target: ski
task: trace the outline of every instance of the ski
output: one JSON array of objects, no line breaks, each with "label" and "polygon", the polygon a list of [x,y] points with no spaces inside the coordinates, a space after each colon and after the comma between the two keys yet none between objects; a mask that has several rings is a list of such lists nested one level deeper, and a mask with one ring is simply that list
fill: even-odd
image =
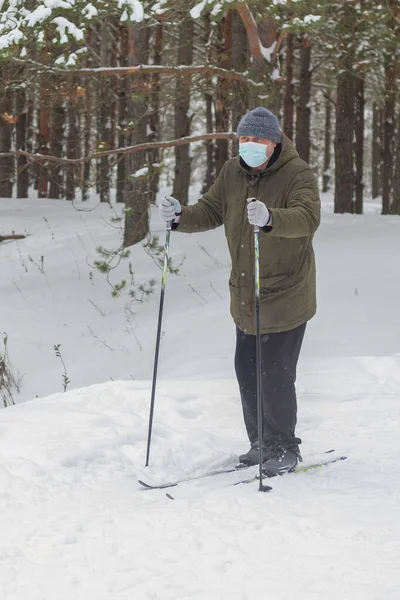
[{"label": "ski", "polygon": [[[319,462],[311,463],[304,465],[297,466],[296,469],[290,472],[281,474],[282,475],[302,473],[325,467],[333,463],[340,461],[346,460],[348,458],[345,456],[341,456]],[[220,487],[232,487],[240,485],[249,484],[259,481],[259,475],[258,474],[248,478],[226,484]],[[271,486],[265,485],[263,491],[270,491],[273,489]],[[175,500],[175,497],[168,493],[165,495],[171,500]],[[266,479],[271,479],[271,477],[266,477]],[[328,451],[328,453],[333,452],[333,451]]]},{"label": "ski", "polygon": [[[346,460],[348,456],[339,456],[324,461],[312,463],[305,465],[298,465],[294,470],[287,473],[282,474],[282,475],[303,473],[325,467],[331,464],[341,461]],[[228,487],[251,483],[257,481],[259,476],[255,474],[255,476],[245,479],[231,483]],[[272,477],[267,477],[268,480]]]},{"label": "ski", "polygon": [[[176,481],[152,484],[146,482],[140,479],[138,482],[145,490],[160,490],[175,487],[182,483],[198,480],[205,478],[247,470],[258,465],[247,466],[243,464],[240,464],[233,467],[213,470],[199,475],[195,475],[182,478]],[[336,450],[333,449],[323,452],[324,455],[333,453]],[[301,466],[296,468],[297,471],[305,468]],[[318,467],[315,466],[320,463],[314,463],[314,469]],[[249,481],[254,481],[255,477],[249,479]]]},{"label": "ski", "polygon": [[240,464],[233,467],[221,469],[217,469],[213,471],[209,471],[203,474],[186,477],[172,482],[168,482],[157,484],[150,484],[139,479],[137,482],[147,490],[163,489],[175,487],[182,483],[193,481],[201,479],[218,475],[227,474],[246,470],[256,465],[249,466]]}]

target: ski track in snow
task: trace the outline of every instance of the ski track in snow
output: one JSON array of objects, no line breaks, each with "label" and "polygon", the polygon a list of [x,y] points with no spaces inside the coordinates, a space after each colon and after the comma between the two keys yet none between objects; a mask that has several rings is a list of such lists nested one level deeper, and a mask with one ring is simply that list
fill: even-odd
[{"label": "ski track in snow", "polygon": [[[318,269],[319,314],[309,325],[298,372],[299,432],[305,461],[333,447],[348,460],[318,470],[271,479],[272,492],[260,494],[257,483],[233,487],[227,485],[245,476],[241,472],[184,483],[167,491],[175,498],[168,500],[165,491],[144,491],[136,480],[162,482],[233,465],[247,445],[233,369],[234,329],[228,313],[229,261],[222,230],[196,236],[171,236],[171,254],[176,265],[187,255],[178,277],[168,277],[150,466],[144,467],[159,292],[142,304],[136,304],[129,321],[124,310],[126,297],[111,299],[109,286],[92,266],[97,246],[119,247],[118,232],[105,222],[114,212],[102,204],[91,212],[79,212],[63,201],[0,201],[1,232],[29,232],[27,239],[0,245],[0,331],[8,332],[10,357],[23,377],[19,405],[0,411],[0,600],[252,600],[256,597],[281,600],[397,600],[400,596],[400,474],[397,466],[400,418],[400,345],[398,256],[400,252],[400,219],[380,216],[377,203],[366,203],[366,216],[332,215],[331,199],[325,196],[323,221],[315,240]],[[136,282],[141,283],[161,274],[141,248],[134,247],[133,258]],[[54,393],[62,388],[62,368],[52,346],[59,343],[71,380],[67,393]],[[164,236],[154,208],[152,220],[153,231]],[[127,276],[125,264],[114,273],[115,283]],[[43,255],[44,274],[39,269]]]}]

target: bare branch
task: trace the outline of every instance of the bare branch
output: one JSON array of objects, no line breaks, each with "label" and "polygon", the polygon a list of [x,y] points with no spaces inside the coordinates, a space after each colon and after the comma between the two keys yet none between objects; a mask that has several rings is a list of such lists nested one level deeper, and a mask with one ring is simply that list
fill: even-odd
[{"label": "bare branch", "polygon": [[122,67],[104,67],[76,69],[63,69],[50,67],[35,61],[13,58],[12,62],[29,66],[35,67],[36,74],[46,73],[50,73],[54,75],[63,75],[79,77],[131,76],[140,76],[153,74],[183,76],[200,75],[215,75],[224,79],[240,81],[249,85],[259,86],[259,84],[248,79],[248,74],[213,66],[212,64],[196,65],[142,65]]},{"label": "bare branch", "polygon": [[104,152],[98,152],[88,156],[75,159],[70,159],[36,153],[34,154],[21,150],[4,153],[0,153],[0,158],[12,156],[24,156],[29,159],[35,161],[52,162],[62,164],[80,164],[106,156],[123,154],[127,154],[149,149],[160,148],[164,149],[180,145],[183,145],[199,141],[204,141],[212,139],[235,139],[235,132],[216,132],[194,136],[189,136],[174,140],[170,140],[162,142],[152,142],[144,143],[128,147],[114,149]]}]

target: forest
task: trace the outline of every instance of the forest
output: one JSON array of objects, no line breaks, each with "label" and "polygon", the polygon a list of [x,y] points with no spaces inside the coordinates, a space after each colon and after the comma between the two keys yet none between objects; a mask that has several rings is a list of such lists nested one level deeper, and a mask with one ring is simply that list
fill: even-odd
[{"label": "forest", "polygon": [[[400,471],[397,465],[400,424],[400,0],[0,0],[0,600],[400,600]],[[250,126],[239,142],[262,153],[254,172],[238,166],[238,125],[247,111],[260,106],[271,110],[270,126]],[[202,200],[222,170],[219,184]]]},{"label": "forest", "polygon": [[79,0],[1,0],[0,9],[0,198],[27,198],[29,189],[37,190],[37,197],[84,201],[94,192],[101,202],[124,202],[124,248],[144,240],[149,232],[149,208],[155,201],[161,180],[168,183],[183,204],[187,203],[190,184],[201,181],[203,192],[212,184],[225,161],[237,152],[236,126],[246,110],[262,104],[277,114],[284,132],[294,142],[300,156],[310,163],[320,183],[320,191],[333,191],[335,212],[362,214],[365,200],[381,198],[382,214],[400,214],[400,9],[398,1],[342,0],[238,1],[128,0],[83,2]]}]

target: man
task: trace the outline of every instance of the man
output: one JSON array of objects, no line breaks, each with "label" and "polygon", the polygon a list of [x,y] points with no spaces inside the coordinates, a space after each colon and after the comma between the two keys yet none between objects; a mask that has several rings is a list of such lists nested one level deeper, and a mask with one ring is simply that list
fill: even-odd
[{"label": "man", "polygon": [[[293,470],[301,459],[298,445],[302,442],[295,435],[297,408],[295,385],[297,364],[307,322],[316,313],[316,283],[315,264],[312,240],[320,221],[320,201],[316,180],[308,164],[301,159],[291,141],[282,133],[276,116],[265,108],[259,107],[246,113],[238,125],[239,155],[227,161],[209,191],[194,206],[182,206],[177,199],[167,195],[160,204],[160,216],[166,221],[174,220],[173,228],[186,233],[201,232],[223,225],[232,261],[230,282],[231,313],[237,329],[235,368],[240,390],[244,419],[251,447],[247,453],[239,457],[242,463],[249,465],[258,463],[259,443],[262,443],[264,472],[271,476]],[[258,440],[257,413],[256,350],[253,226],[259,226],[260,268],[260,322],[262,357],[263,440]],[[251,198],[256,198],[255,202],[247,202]]]}]

